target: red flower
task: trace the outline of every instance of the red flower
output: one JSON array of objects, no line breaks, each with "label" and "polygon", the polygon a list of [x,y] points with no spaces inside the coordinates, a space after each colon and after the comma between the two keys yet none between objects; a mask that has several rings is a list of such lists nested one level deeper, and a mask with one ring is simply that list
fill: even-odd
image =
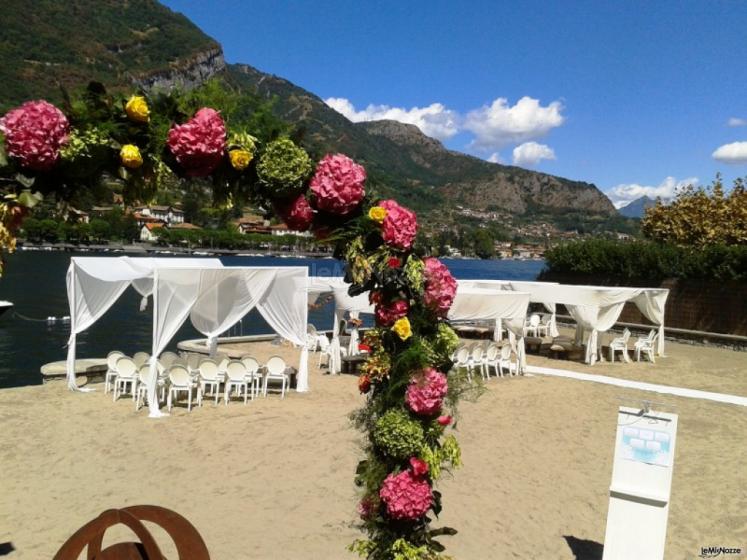
[{"label": "red flower", "polygon": [[423,416],[429,416],[434,415],[440,411],[443,399],[447,392],[448,387],[446,375],[432,368],[426,368],[421,373],[414,376],[411,381],[406,391],[405,399],[408,408],[416,414]]},{"label": "red flower", "polygon": [[427,307],[440,316],[445,317],[453,302],[457,289],[457,282],[453,277],[447,267],[437,259],[433,257],[429,257],[424,260],[425,267],[424,271],[425,283],[425,288],[424,301]]},{"label": "red flower", "polygon": [[401,266],[401,260],[397,257],[390,257],[387,263],[390,268],[397,268]]},{"label": "red flower", "polygon": [[275,204],[276,212],[280,217],[291,230],[302,231],[308,230],[311,225],[314,216],[312,209],[304,195],[300,195],[289,202]]},{"label": "red flower", "polygon": [[382,295],[380,291],[373,290],[369,292],[369,302],[373,304],[377,304],[381,302],[382,298]]},{"label": "red flower", "polygon": [[48,171],[55,165],[59,157],[59,149],[68,142],[69,123],[66,117],[57,107],[43,100],[29,101],[10,111],[0,119],[0,130],[5,136],[5,144],[8,154],[14,158],[18,159],[22,167],[38,171]]},{"label": "red flower", "polygon": [[359,351],[364,352],[369,352],[371,351],[371,347],[367,344],[363,343],[361,343],[358,345]]},{"label": "red flower", "polygon": [[169,132],[168,136],[167,145],[180,165],[184,168],[188,176],[195,177],[203,177],[208,175],[217,168],[223,158],[226,141],[226,131],[224,122],[217,111],[211,108],[202,108],[196,112],[192,119],[181,125],[174,125]]},{"label": "red flower", "polygon": [[382,236],[384,241],[390,246],[408,251],[411,247],[417,232],[417,221],[415,213],[408,209],[399,205],[395,200],[384,200],[378,204],[387,210],[387,214],[382,223]]},{"label": "red flower", "polygon": [[388,305],[382,303],[378,304],[375,309],[375,316],[377,324],[381,326],[391,326],[399,319],[406,316],[409,310],[409,303],[405,300],[399,300]]},{"label": "red flower", "polygon": [[416,477],[421,477],[428,473],[429,468],[427,463],[419,458],[411,457],[409,461],[413,475]]},{"label": "red flower", "polygon": [[361,375],[358,380],[358,387],[360,392],[364,394],[368,393],[371,387],[371,381],[368,375]]},{"label": "red flower", "polygon": [[431,507],[433,503],[433,496],[429,483],[422,478],[414,476],[408,469],[397,474],[389,474],[383,482],[379,495],[386,507],[387,514],[393,519],[415,520],[422,517]]},{"label": "red flower", "polygon": [[447,426],[451,423],[452,419],[452,417],[447,415],[443,415],[438,417],[437,422],[442,426]]},{"label": "red flower", "polygon": [[346,215],[358,206],[365,195],[364,184],[366,177],[365,169],[348,157],[342,154],[328,154],[318,163],[315,174],[310,182],[310,188],[315,196],[315,203],[317,208],[338,215]]}]

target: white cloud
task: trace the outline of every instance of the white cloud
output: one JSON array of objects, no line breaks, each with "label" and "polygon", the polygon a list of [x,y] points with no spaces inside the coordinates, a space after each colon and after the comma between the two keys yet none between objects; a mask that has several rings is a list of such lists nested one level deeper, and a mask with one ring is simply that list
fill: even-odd
[{"label": "white cloud", "polygon": [[555,160],[556,158],[553,149],[546,145],[533,142],[526,142],[513,149],[513,164],[525,167],[532,167],[536,165],[542,160]]},{"label": "white cloud", "polygon": [[742,164],[747,163],[747,141],[741,141],[723,145],[718,148],[713,152],[712,157],[717,160],[729,164]]},{"label": "white cloud", "polygon": [[541,137],[548,133],[552,129],[562,125],[565,119],[561,113],[563,107],[560,101],[555,101],[544,107],[540,105],[540,101],[524,95],[514,106],[510,106],[506,98],[495,99],[491,104],[469,112],[466,116],[463,128],[476,135],[472,145],[480,149],[499,149],[513,143],[518,143]]},{"label": "white cloud", "polygon": [[353,122],[370,121],[387,119],[415,125],[426,135],[441,140],[448,139],[459,132],[459,116],[456,112],[449,109],[440,103],[434,103],[426,107],[415,107],[408,109],[383,105],[368,105],[365,109],[358,111],[348,99],[342,98],[328,98],[324,102]]},{"label": "white cloud", "polygon": [[635,183],[627,184],[620,184],[606,191],[606,194],[618,209],[643,196],[647,196],[654,199],[658,197],[665,199],[669,199],[674,197],[678,190],[688,185],[697,185],[699,181],[697,177],[689,177],[678,181],[675,177],[669,176],[664,179],[658,186],[646,186]]},{"label": "white cloud", "polygon": [[728,119],[727,125],[731,127],[736,127],[747,126],[747,119],[735,117],[732,117]]},{"label": "white cloud", "polygon": [[499,152],[493,152],[487,159],[489,162],[502,164],[504,161]]}]

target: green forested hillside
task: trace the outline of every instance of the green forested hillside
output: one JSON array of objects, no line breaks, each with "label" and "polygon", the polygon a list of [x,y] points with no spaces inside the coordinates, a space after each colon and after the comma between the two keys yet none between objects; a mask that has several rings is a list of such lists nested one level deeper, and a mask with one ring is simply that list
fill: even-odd
[{"label": "green forested hillside", "polygon": [[33,2],[22,0],[3,0],[0,10],[0,113],[26,99],[43,97],[53,101],[61,99],[60,85],[75,88],[95,79],[108,85],[111,89],[151,72],[178,66],[191,56],[220,46],[185,17],[151,0],[37,0]]}]

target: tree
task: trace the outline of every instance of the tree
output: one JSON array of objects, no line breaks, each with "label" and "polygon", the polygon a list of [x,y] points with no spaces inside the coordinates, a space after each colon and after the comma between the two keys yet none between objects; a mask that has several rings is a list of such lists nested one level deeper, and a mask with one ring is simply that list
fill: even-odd
[{"label": "tree", "polygon": [[641,225],[644,235],[652,240],[684,246],[700,247],[717,244],[747,244],[747,191],[744,179],[737,178],[730,193],[725,195],[721,177],[719,173],[711,186],[695,188],[691,185],[679,191],[673,201],[666,206],[659,199],[654,207],[647,209]]},{"label": "tree", "polygon": [[473,235],[473,248],[476,255],[481,258],[484,259],[492,258],[495,254],[494,241],[492,235],[487,231],[483,229],[477,229]]},{"label": "tree", "polygon": [[112,233],[112,229],[110,225],[107,221],[100,219],[94,219],[90,221],[90,230],[91,236],[94,240],[98,242],[105,241],[109,239]]}]

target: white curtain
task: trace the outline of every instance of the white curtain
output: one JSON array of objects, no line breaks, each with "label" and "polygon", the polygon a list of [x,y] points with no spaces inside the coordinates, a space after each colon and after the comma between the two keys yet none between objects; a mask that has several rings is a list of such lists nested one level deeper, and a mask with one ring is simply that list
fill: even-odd
[{"label": "white curtain", "polygon": [[305,392],[309,390],[308,377],[308,352],[306,334],[308,319],[307,293],[308,279],[308,269],[304,267],[278,268],[273,283],[258,302],[257,308],[268,323],[279,335],[301,348],[301,353],[297,376],[297,392]]},{"label": "white curtain", "polygon": [[638,295],[632,300],[641,312],[653,323],[659,326],[657,344],[657,354],[663,356],[665,347],[664,334],[664,329],[665,307],[669,293],[669,289],[645,289],[642,294]]},{"label": "white curtain", "polygon": [[593,365],[599,358],[599,348],[600,344],[599,333],[609,330],[617,321],[622,311],[625,301],[604,307],[590,305],[576,305],[566,304],[567,309],[579,327],[577,338],[581,338],[584,332],[588,330],[589,334],[586,344],[585,362]]},{"label": "white curtain", "polygon": [[217,347],[217,337],[230,328],[254,308],[271,284],[276,274],[276,269],[240,269],[236,271],[229,270],[230,274],[216,274],[212,271],[207,271],[202,275],[204,288],[190,311],[190,320],[195,329],[207,337],[210,355],[214,355]]},{"label": "white curtain", "polygon": [[119,275],[111,275],[109,281],[102,281],[92,276],[76,265],[75,259],[71,259],[71,263],[68,269],[66,278],[68,301],[69,299],[71,332],[68,342],[66,369],[67,384],[70,390],[88,391],[90,389],[82,389],[77,386],[75,371],[76,349],[76,338],[79,333],[87,329],[94,323],[108,310],[127,288],[131,281],[126,271]]}]

